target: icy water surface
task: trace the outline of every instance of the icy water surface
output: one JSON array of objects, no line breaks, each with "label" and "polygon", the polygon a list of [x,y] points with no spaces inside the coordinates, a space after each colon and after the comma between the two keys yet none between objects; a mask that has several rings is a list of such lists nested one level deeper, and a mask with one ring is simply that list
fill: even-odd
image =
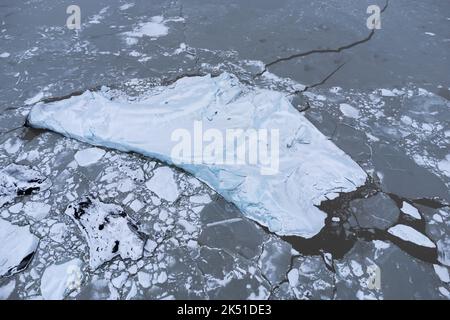
[{"label": "icy water surface", "polygon": [[[81,9],[81,30],[69,30],[65,25],[68,1],[5,1],[0,6],[0,239],[9,245],[0,249],[0,299],[400,299],[449,299],[450,233],[450,92],[449,63],[450,41],[450,4],[444,1],[430,3],[425,1],[354,1],[207,1],[76,1]],[[246,217],[213,190],[186,172],[143,156],[92,146],[48,131],[31,128],[25,124],[30,107],[41,100],[56,101],[90,90],[118,90],[132,100],[157,85],[166,85],[187,76],[230,72],[249,87],[267,88],[284,92],[315,126],[363,168],[369,177],[365,185],[333,200],[323,201],[319,208],[328,214],[322,231],[310,239],[288,236],[282,238]],[[366,28],[367,6],[376,3],[382,8],[382,28],[373,32]]]}]

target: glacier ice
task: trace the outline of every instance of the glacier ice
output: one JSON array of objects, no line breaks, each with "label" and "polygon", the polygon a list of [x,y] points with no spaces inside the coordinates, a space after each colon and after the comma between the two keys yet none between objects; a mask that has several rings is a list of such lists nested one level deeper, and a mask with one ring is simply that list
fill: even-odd
[{"label": "glacier ice", "polygon": [[[245,87],[236,77],[226,72],[218,76],[185,77],[168,86],[155,87],[137,101],[128,101],[125,95],[112,99],[107,92],[85,92],[81,95],[50,103],[39,103],[33,106],[27,121],[32,127],[49,129],[93,145],[113,148],[123,151],[133,151],[181,167],[209,185],[227,200],[233,203],[247,216],[280,235],[296,235],[308,238],[318,233],[324,225],[326,214],[316,207],[324,200],[336,198],[340,192],[349,192],[364,184],[367,176],[363,170],[352,159],[336,146],[295,109],[283,93],[269,90]],[[223,132],[229,129],[277,129],[279,133],[279,167],[276,173],[271,175],[262,175],[263,163],[245,163],[230,165],[200,161],[184,162],[173,157],[173,149],[176,144],[171,134],[180,129],[191,131],[196,122],[201,122],[204,130],[215,129]],[[224,152],[228,151],[228,146],[223,146]]]}]

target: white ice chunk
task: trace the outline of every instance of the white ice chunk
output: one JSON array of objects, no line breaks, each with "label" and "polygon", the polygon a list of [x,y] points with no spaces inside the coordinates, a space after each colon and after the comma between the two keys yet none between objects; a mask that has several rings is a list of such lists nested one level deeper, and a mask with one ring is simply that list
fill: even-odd
[{"label": "white ice chunk", "polygon": [[[158,87],[151,90],[146,97],[136,102],[129,102],[124,99],[111,100],[101,92],[89,92],[53,103],[34,105],[27,120],[33,127],[46,128],[95,145],[114,148],[124,151],[133,151],[172,164],[176,164],[209,185],[227,200],[234,203],[246,216],[257,221],[280,235],[295,235],[311,237],[318,233],[324,225],[325,214],[317,207],[323,200],[336,198],[339,192],[349,192],[364,184],[367,176],[357,163],[337,147],[292,106],[284,93],[245,87],[232,75],[224,73],[219,76],[185,77],[166,87]],[[195,163],[183,161],[183,157],[173,158],[173,150],[179,141],[174,141],[172,136],[175,131],[181,129],[192,133],[194,125],[200,121],[203,125],[203,132],[209,129],[217,129],[224,135],[227,129],[279,131],[279,168],[273,168],[263,163],[227,164],[213,164],[209,161],[203,161],[202,155],[196,154]],[[165,188],[169,198],[173,200],[175,191],[170,183],[166,186],[150,181],[150,188]],[[161,178],[155,182],[162,182],[167,176],[168,168]],[[226,154],[230,150],[224,143],[223,150]]]},{"label": "white ice chunk", "polygon": [[295,287],[298,285],[299,279],[299,273],[298,269],[294,268],[290,270],[287,275],[289,284],[291,287]]},{"label": "white ice chunk", "polygon": [[349,104],[343,103],[341,104],[340,105],[340,110],[344,116],[355,119],[359,118],[359,110]]},{"label": "white ice chunk", "polygon": [[162,16],[155,16],[151,17],[149,22],[141,23],[131,32],[126,32],[125,35],[132,37],[137,37],[142,38],[140,37],[147,36],[153,38],[164,36],[168,35],[169,28],[165,24],[165,22]]},{"label": "white ice chunk", "polygon": [[25,215],[36,221],[39,221],[46,217],[49,214],[51,207],[50,205],[40,202],[34,202],[30,201],[25,204],[23,208]]},{"label": "white ice chunk", "polygon": [[130,258],[133,260],[137,260],[142,257],[144,245],[144,241],[139,237],[135,230],[137,229],[134,223],[118,205],[102,203],[98,200],[87,197],[77,204],[73,204],[69,205],[65,212],[68,215],[75,221],[79,228],[84,233],[89,246],[90,258],[90,268],[95,269],[105,262],[110,260],[119,255],[122,259]]},{"label": "white ice chunk", "polygon": [[154,170],[154,175],[150,180],[146,182],[146,186],[150,191],[154,192],[157,196],[170,202],[175,201],[179,196],[180,192],[178,188],[177,184],[174,178],[174,174],[171,168],[164,166],[165,167],[160,167]]},{"label": "white ice chunk", "polygon": [[441,160],[437,165],[439,169],[442,173],[448,177],[450,177],[450,154],[449,154],[444,158],[446,159]]},{"label": "white ice chunk", "polygon": [[411,242],[417,245],[426,247],[431,248],[436,248],[436,245],[427,237],[413,228],[406,225],[398,224],[388,229],[388,232],[394,236],[399,238],[405,241]]},{"label": "white ice chunk", "polygon": [[138,280],[140,285],[144,288],[148,288],[151,286],[152,282],[152,278],[150,274],[146,272],[140,271],[138,273]]},{"label": "white ice chunk", "polygon": [[421,219],[421,216],[419,212],[415,207],[411,205],[407,202],[403,202],[401,210],[404,213],[416,219]]},{"label": "white ice chunk", "polygon": [[446,267],[440,265],[434,264],[433,266],[435,271],[439,278],[442,282],[448,283],[450,282],[450,278],[448,270]]},{"label": "white ice chunk", "polygon": [[76,289],[73,287],[76,283],[71,282],[79,279],[73,279],[74,275],[74,270],[79,272],[82,262],[80,259],[74,259],[67,262],[60,264],[54,264],[46,268],[42,276],[40,286],[42,297],[47,300],[61,300],[65,298],[69,294],[71,290]]},{"label": "white ice chunk", "polygon": [[20,227],[0,218],[0,277],[12,275],[26,267],[37,247],[39,242],[37,237],[30,233],[29,226]]},{"label": "white ice chunk", "polygon": [[105,151],[99,148],[89,148],[77,152],[74,157],[78,164],[83,167],[91,165],[97,162],[104,156],[105,152]]}]

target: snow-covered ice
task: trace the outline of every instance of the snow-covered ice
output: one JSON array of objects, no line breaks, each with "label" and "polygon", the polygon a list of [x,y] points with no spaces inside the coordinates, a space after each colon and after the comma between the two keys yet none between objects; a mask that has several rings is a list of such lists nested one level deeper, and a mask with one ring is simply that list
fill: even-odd
[{"label": "snow-covered ice", "polygon": [[16,196],[28,195],[40,190],[47,190],[50,186],[50,182],[42,175],[37,171],[31,168],[21,165],[11,164],[0,170],[0,207],[7,203],[11,202]]},{"label": "snow-covered ice", "polygon": [[417,245],[426,247],[431,248],[436,248],[436,245],[427,237],[418,231],[411,227],[406,225],[398,224],[388,229],[388,232],[394,236],[399,238],[405,241],[411,242]]},{"label": "snow-covered ice", "polygon": [[[86,92],[81,95],[51,103],[34,105],[27,120],[33,127],[49,129],[94,145],[114,148],[124,151],[134,151],[171,164],[175,163],[209,185],[227,200],[234,203],[246,216],[259,222],[280,235],[295,235],[310,237],[318,233],[324,225],[325,213],[316,208],[323,200],[336,198],[339,192],[349,192],[364,184],[367,175],[350,157],[337,147],[294,108],[283,93],[269,90],[247,88],[228,72],[216,77],[207,76],[182,78],[170,86],[154,88],[138,102],[130,102],[123,98],[112,101],[102,92]],[[262,169],[268,169],[259,164],[232,165],[186,162],[184,158],[173,157],[174,142],[171,137],[175,130],[184,129],[190,132],[197,121],[201,121],[205,132],[209,129],[216,129],[222,132],[229,128],[278,130],[280,143],[278,173],[271,175],[261,175]],[[227,149],[223,146],[225,154]]]},{"label": "snow-covered ice", "polygon": [[30,233],[28,226],[20,226],[12,224],[0,218],[0,277],[11,275],[25,268],[31,259],[38,245],[39,240],[36,236]]},{"label": "snow-covered ice", "polygon": [[119,255],[124,259],[128,258],[136,260],[143,256],[144,241],[137,233],[135,224],[119,205],[103,203],[96,199],[90,197],[86,197],[79,203],[69,205],[65,213],[70,216],[84,234],[88,243],[90,256],[89,263],[91,269],[95,269],[105,262],[110,260]]},{"label": "snow-covered ice", "polygon": [[82,263],[81,259],[74,259],[67,262],[59,264],[54,264],[46,268],[42,276],[40,288],[42,297],[47,300],[61,300],[65,298],[67,294],[76,289],[77,285],[81,285],[81,275],[77,274],[80,270]]}]

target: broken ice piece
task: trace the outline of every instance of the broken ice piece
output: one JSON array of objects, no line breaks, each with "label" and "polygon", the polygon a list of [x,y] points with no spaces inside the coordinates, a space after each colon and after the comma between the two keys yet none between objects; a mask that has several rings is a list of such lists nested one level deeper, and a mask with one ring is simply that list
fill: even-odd
[{"label": "broken ice piece", "polygon": [[431,248],[436,248],[436,245],[427,237],[418,231],[411,227],[406,225],[398,224],[388,229],[388,233],[402,240],[413,243],[420,246]]},{"label": "broken ice piece", "polygon": [[20,227],[0,218],[0,277],[9,276],[26,268],[31,260],[38,245],[38,238],[30,233],[28,226]]},{"label": "broken ice piece", "polygon": [[46,268],[42,276],[40,288],[42,297],[47,300],[62,300],[72,291],[77,289],[81,286],[82,276],[80,268],[83,262],[79,259],[74,259],[67,262],[59,264],[54,264]]},{"label": "broken ice piece", "polygon": [[11,202],[15,197],[20,196],[29,195],[35,192],[48,189],[50,186],[50,181],[45,177],[35,170],[23,165],[11,164],[0,170],[0,207],[7,203]]},{"label": "broken ice piece", "polygon": [[410,204],[406,202],[403,202],[401,210],[403,213],[408,215],[416,219],[421,219],[421,216],[419,212],[415,207]]},{"label": "broken ice piece", "polygon": [[113,204],[107,204],[90,197],[85,197],[79,203],[69,205],[65,213],[71,217],[78,226],[84,233],[89,246],[90,256],[90,268],[94,270],[101,265],[119,255],[123,259],[129,258],[135,260],[141,258],[143,253],[144,241],[137,232],[137,227],[120,206]]},{"label": "broken ice piece", "polygon": [[45,203],[29,201],[29,202],[25,203],[24,207],[23,208],[24,213],[30,218],[36,221],[39,221],[46,217],[49,213],[51,208],[51,206]]},{"label": "broken ice piece", "polygon": [[179,196],[180,192],[178,188],[177,184],[174,178],[174,174],[171,168],[164,166],[165,167],[160,167],[154,170],[153,174],[154,174],[152,178],[146,183],[146,187],[160,198],[164,199],[167,201],[172,202],[176,200]]},{"label": "broken ice piece", "polygon": [[445,265],[450,267],[450,237],[445,237],[447,238],[441,239],[437,242],[438,254],[438,261],[444,265]]}]

